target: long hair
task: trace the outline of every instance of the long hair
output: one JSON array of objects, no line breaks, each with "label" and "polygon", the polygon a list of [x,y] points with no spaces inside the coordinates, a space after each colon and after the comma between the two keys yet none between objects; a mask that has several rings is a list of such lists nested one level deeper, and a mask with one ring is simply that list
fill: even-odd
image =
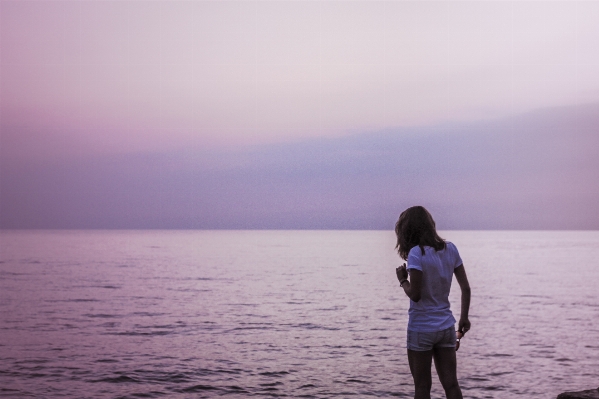
[{"label": "long hair", "polygon": [[423,206],[415,206],[409,208],[402,212],[395,226],[395,231],[397,238],[397,243],[395,248],[402,259],[407,260],[410,251],[414,246],[419,246],[424,256],[424,246],[429,246],[433,248],[437,251],[445,249],[446,245],[444,240],[437,234],[435,223],[430,213]]}]

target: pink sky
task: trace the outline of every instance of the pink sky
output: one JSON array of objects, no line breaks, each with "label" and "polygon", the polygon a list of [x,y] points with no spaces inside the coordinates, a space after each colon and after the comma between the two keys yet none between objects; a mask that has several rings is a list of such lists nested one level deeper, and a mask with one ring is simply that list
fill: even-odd
[{"label": "pink sky", "polygon": [[7,156],[38,158],[68,153],[121,152],[291,141],[310,137],[333,136],[391,128],[490,119],[550,106],[591,103],[599,100],[599,2],[542,1],[530,2],[397,2],[357,1],[348,2],[86,1],[1,1],[0,5],[1,63],[0,77],[1,133]]},{"label": "pink sky", "polygon": [[599,160],[599,1],[284,1],[0,1],[0,228],[268,228],[391,229],[401,209],[418,203],[429,207],[443,229],[599,229]]}]

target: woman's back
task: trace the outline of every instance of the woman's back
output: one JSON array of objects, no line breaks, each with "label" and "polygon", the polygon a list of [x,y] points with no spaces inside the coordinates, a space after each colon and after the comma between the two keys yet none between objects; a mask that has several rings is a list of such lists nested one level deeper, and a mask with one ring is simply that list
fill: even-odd
[{"label": "woman's back", "polygon": [[437,251],[432,247],[424,246],[424,255],[418,245],[414,247],[409,251],[407,266],[408,270],[420,270],[422,274],[421,298],[418,302],[410,301],[408,329],[413,331],[426,332],[438,331],[453,326],[456,321],[452,314],[448,297],[455,268],[463,264],[455,245],[450,242],[446,242],[446,248]]}]

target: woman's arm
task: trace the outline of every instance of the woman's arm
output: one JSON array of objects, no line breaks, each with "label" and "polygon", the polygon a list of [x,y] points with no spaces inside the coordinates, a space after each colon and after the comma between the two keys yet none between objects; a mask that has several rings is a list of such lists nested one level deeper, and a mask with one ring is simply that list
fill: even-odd
[{"label": "woman's arm", "polygon": [[458,331],[459,331],[465,334],[470,328],[471,324],[469,320],[469,311],[471,295],[471,292],[464,266],[462,264],[454,270],[455,275],[461,290],[461,310],[460,319],[458,325]]},{"label": "woman's arm", "polygon": [[415,302],[417,302],[421,299],[422,277],[422,271],[414,269],[411,269],[410,276],[410,280],[408,280],[408,273],[405,264],[397,268],[396,271],[397,277],[405,293],[409,298]]}]

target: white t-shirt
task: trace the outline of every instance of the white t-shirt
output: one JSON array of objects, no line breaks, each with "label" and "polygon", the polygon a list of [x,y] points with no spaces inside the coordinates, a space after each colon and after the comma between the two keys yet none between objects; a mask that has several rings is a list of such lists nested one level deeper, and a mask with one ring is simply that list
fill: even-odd
[{"label": "white t-shirt", "polygon": [[448,297],[450,290],[454,269],[462,265],[462,261],[454,244],[446,241],[446,249],[437,251],[433,247],[424,246],[425,254],[423,255],[419,246],[413,247],[409,252],[407,264],[408,271],[414,269],[422,271],[423,275],[421,295],[421,299],[417,302],[410,300],[408,330],[420,332],[432,332],[444,330],[455,325],[456,321],[452,314]]}]

